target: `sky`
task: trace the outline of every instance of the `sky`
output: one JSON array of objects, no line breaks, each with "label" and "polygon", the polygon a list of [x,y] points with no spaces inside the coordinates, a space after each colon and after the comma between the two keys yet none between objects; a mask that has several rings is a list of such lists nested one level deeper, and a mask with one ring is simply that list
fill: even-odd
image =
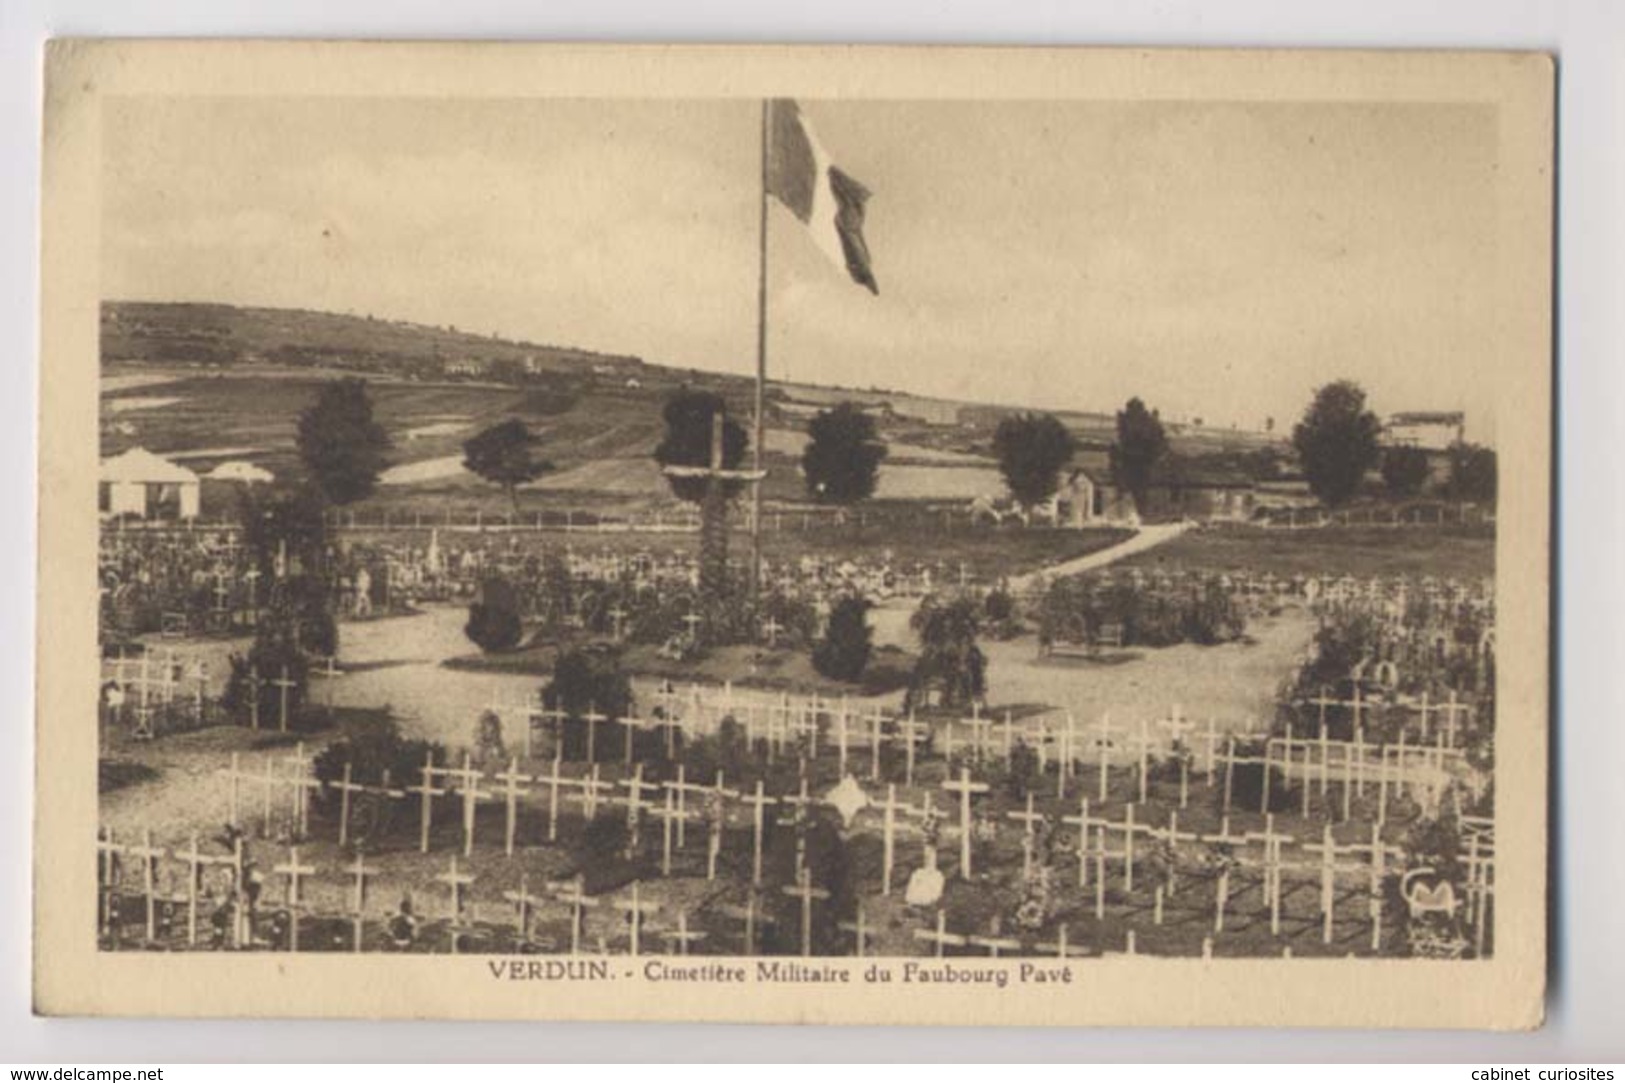
[{"label": "sky", "polygon": [[[1496,114],[1478,105],[1177,102],[804,102],[802,106],[827,154],[872,191],[866,232],[881,292],[873,297],[830,264],[790,212],[774,204],[768,217],[770,376],[1037,407],[1111,411],[1136,394],[1172,419],[1288,429],[1319,385],[1344,377],[1360,382],[1377,412],[1465,409],[1470,438],[1493,442],[1492,395],[1473,372],[1493,353]],[[748,374],[756,365],[760,105],[741,101],[142,98],[110,100],[104,113],[102,295],[110,300],[209,301],[355,312],[637,356],[683,367]]]}]

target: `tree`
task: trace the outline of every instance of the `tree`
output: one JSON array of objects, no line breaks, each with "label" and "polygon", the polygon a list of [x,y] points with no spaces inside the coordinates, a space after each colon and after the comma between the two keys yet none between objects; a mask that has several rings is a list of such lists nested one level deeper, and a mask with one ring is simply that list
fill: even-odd
[{"label": "tree", "polygon": [[1292,441],[1311,491],[1327,506],[1338,507],[1354,496],[1366,471],[1376,464],[1379,456],[1378,437],[1380,425],[1376,416],[1365,408],[1365,392],[1352,381],[1340,380],[1321,387],[1293,432]]},{"label": "tree", "polygon": [[972,599],[963,597],[944,603],[928,596],[911,617],[910,624],[921,642],[921,650],[905,699],[905,707],[924,706],[931,687],[939,688],[942,707],[964,706],[985,696],[986,688],[986,658],[975,641],[980,627],[978,607]]},{"label": "tree", "polygon": [[851,402],[843,402],[832,409],[819,412],[808,424],[809,440],[801,458],[807,493],[819,501],[841,504],[850,504],[870,497],[876,489],[880,464],[887,454],[886,446],[878,437],[874,420],[859,407]]},{"label": "tree", "polygon": [[[683,388],[671,395],[662,411],[667,429],[653,456],[662,467],[711,467],[714,418],[722,416],[720,466],[725,470],[737,470],[749,443],[743,426],[726,417],[726,404],[719,394]],[[680,499],[701,505],[700,572],[702,597],[707,607],[715,604],[727,590],[727,502],[740,492],[743,482],[702,476],[666,475],[673,493]]]},{"label": "tree", "polygon": [[484,479],[502,487],[509,497],[516,517],[518,513],[517,491],[519,486],[533,481],[554,468],[552,463],[537,456],[536,450],[541,440],[532,434],[522,420],[515,418],[488,427],[464,443],[464,467]]},{"label": "tree", "polygon": [[1134,396],[1116,416],[1116,439],[1110,450],[1110,462],[1115,478],[1131,495],[1137,509],[1142,515],[1146,513],[1146,497],[1156,464],[1168,453],[1168,442],[1158,412],[1147,409],[1142,400]]},{"label": "tree", "polygon": [[324,506],[320,494],[307,487],[244,491],[238,495],[238,513],[244,548],[257,573],[253,594],[261,609],[249,662],[264,674],[273,675],[296,654],[335,655],[338,649],[338,627],[332,612],[333,595],[329,583]]},{"label": "tree", "polygon": [[1454,499],[1483,503],[1494,503],[1497,497],[1498,483],[1498,462],[1496,452],[1492,449],[1468,443],[1458,443],[1450,448],[1451,475],[1448,491]]},{"label": "tree", "polygon": [[265,588],[277,579],[293,574],[296,568],[304,573],[313,573],[325,566],[323,558],[326,543],[326,525],[321,494],[310,488],[279,488],[242,487],[237,494],[237,515],[242,531],[243,547],[253,561]]},{"label": "tree", "polygon": [[297,445],[300,457],[314,485],[331,504],[346,505],[370,496],[385,465],[391,442],[383,427],[374,420],[366,380],[348,376],[322,385],[313,404],[299,415],[297,430]]},{"label": "tree", "polygon": [[1392,497],[1403,499],[1416,496],[1420,492],[1430,476],[1430,467],[1428,453],[1419,447],[1394,447],[1385,450],[1382,455],[1381,470],[1385,486]]},{"label": "tree", "polygon": [[865,598],[848,595],[838,600],[832,607],[824,637],[813,650],[812,663],[817,673],[835,680],[855,682],[861,679],[872,652],[871,630],[865,618],[870,604]]},{"label": "tree", "polygon": [[1057,491],[1061,468],[1070,460],[1075,449],[1075,442],[1069,430],[1055,417],[1049,414],[1021,413],[1005,417],[997,427],[994,438],[994,448],[1008,489],[1017,502],[1029,509],[1049,499]]},{"label": "tree", "polygon": [[584,720],[588,713],[623,719],[631,713],[633,695],[629,676],[621,669],[618,654],[600,647],[566,649],[555,659],[553,679],[544,687],[542,698],[546,710],[563,712],[565,719],[561,728],[563,758],[574,761],[586,759],[590,741],[595,755],[602,749],[615,747],[607,733],[592,734],[593,724]]}]

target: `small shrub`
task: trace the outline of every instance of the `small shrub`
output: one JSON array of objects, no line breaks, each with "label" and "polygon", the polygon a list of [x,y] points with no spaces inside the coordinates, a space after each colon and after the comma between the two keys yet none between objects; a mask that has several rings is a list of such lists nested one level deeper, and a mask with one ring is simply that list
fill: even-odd
[{"label": "small shrub", "polygon": [[350,735],[330,745],[315,757],[314,766],[316,778],[324,782],[336,782],[342,777],[343,766],[347,761],[352,767],[352,781],[368,785],[381,785],[386,769],[394,783],[417,781],[428,756],[439,766],[447,762],[446,750],[439,743],[403,737],[392,722],[384,727],[364,733]]},{"label": "small shrub", "polygon": [[[633,702],[630,680],[620,666],[618,653],[600,646],[565,650],[556,659],[553,678],[543,690],[543,700],[547,708],[565,711],[566,718],[562,726],[564,758],[574,760],[585,759],[589,736],[589,725],[583,718],[589,711],[611,718],[626,716]],[[610,736],[608,728],[599,724],[593,737],[595,758],[604,756]]]},{"label": "small shrub", "polygon": [[500,577],[492,577],[481,584],[479,598],[470,605],[468,621],[465,626],[465,634],[483,651],[489,653],[510,650],[519,645],[523,629],[517,596],[508,582]]}]

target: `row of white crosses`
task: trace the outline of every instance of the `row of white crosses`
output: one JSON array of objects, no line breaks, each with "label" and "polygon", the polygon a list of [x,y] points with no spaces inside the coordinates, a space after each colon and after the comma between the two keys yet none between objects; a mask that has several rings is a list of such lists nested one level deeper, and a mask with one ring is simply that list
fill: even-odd
[{"label": "row of white crosses", "polygon": [[[98,839],[101,886],[113,896],[119,889],[114,863],[130,858],[140,863],[144,907],[144,937],[149,944],[158,941],[157,912],[160,901],[182,902],[186,908],[186,937],[189,947],[198,944],[199,913],[203,900],[203,874],[208,867],[219,866],[229,870],[231,891],[236,895],[230,934],[233,947],[241,948],[252,938],[243,890],[246,864],[242,836],[234,837],[232,850],[226,854],[208,854],[200,850],[197,832],[191,833],[184,851],[154,845],[150,829],[143,830],[140,843],[118,842],[111,827],[102,831]],[[307,907],[301,890],[302,881],[319,871],[313,866],[301,863],[298,844],[290,844],[286,862],[273,866],[270,871],[284,880],[285,891],[281,904],[289,914],[288,950],[299,950],[300,914]],[[165,860],[185,864],[185,891],[178,897],[161,895],[158,885],[159,862]],[[107,928],[102,931],[117,938],[117,930]],[[357,897],[358,915],[361,886],[358,876]],[[360,950],[359,924],[356,933],[356,950]]]},{"label": "row of white crosses", "polygon": [[1267,738],[1261,756],[1238,756],[1232,745],[1220,759],[1226,769],[1224,809],[1229,812],[1234,766],[1254,763],[1262,768],[1261,812],[1270,806],[1271,771],[1279,769],[1285,778],[1299,777],[1303,815],[1309,816],[1312,794],[1317,788],[1323,802],[1329,802],[1331,787],[1340,787],[1342,820],[1351,819],[1352,801],[1373,787],[1377,793],[1375,820],[1379,825],[1387,822],[1390,800],[1403,796],[1420,796],[1425,811],[1436,811],[1456,771],[1466,766],[1465,751],[1447,745],[1445,734],[1439,734],[1432,745],[1409,743],[1403,729],[1393,744],[1369,744],[1359,728],[1351,741],[1330,740],[1323,724],[1315,737],[1299,737],[1290,725],[1286,735]]},{"label": "row of white crosses", "polygon": [[[546,840],[556,842],[562,805],[576,805],[583,820],[594,821],[604,812],[623,808],[628,828],[628,850],[637,845],[645,816],[661,820],[661,873],[671,875],[675,854],[686,849],[689,825],[701,820],[708,824],[706,855],[707,879],[716,879],[728,801],[739,801],[754,807],[754,880],[760,882],[766,806],[795,798],[768,798],[759,780],[752,795],[725,788],[722,771],[711,782],[689,781],[685,765],[677,764],[675,779],[659,782],[645,781],[642,763],[635,764],[632,774],[615,782],[603,777],[601,765],[589,764],[581,776],[566,775],[562,756],[555,756],[545,774],[521,772],[518,757],[511,757],[506,769],[492,774],[493,789],[485,789],[486,774],[465,754],[459,767],[437,766],[429,753],[421,770],[419,784],[398,789],[353,785],[348,764],[340,787],[346,795],[352,791],[374,793],[387,799],[415,797],[419,804],[420,852],[428,853],[432,830],[435,798],[455,792],[461,802],[462,854],[470,856],[475,843],[478,807],[482,800],[501,799],[504,811],[504,853],[511,857],[517,848],[520,807],[530,807],[532,794],[545,793]],[[340,840],[345,839],[349,804],[340,804]]]},{"label": "row of white crosses", "polygon": [[[207,662],[201,658],[184,665],[173,650],[156,653],[146,650],[136,657],[120,656],[103,660],[104,679],[117,683],[125,707],[131,712],[135,720],[134,737],[146,739],[155,736],[153,720],[158,711],[184,702],[201,720],[209,697],[209,674]],[[261,686],[269,684],[272,690],[274,714],[279,732],[287,733],[291,717],[291,695],[299,684],[291,677],[289,667],[283,664],[273,678],[263,680],[257,666],[251,666],[247,688],[251,729],[260,729],[262,720]],[[330,679],[339,676],[335,658],[324,659],[324,669],[312,671]],[[328,685],[328,709],[332,706],[331,689]]]},{"label": "row of white crosses", "polygon": [[[1095,917],[1103,920],[1108,859],[1121,863],[1124,892],[1132,894],[1136,837],[1227,846],[1241,852],[1254,842],[1262,847],[1263,894],[1273,936],[1281,933],[1282,872],[1291,869],[1319,874],[1323,944],[1332,944],[1338,879],[1353,877],[1367,884],[1371,951],[1381,950],[1383,926],[1382,886],[1389,858],[1403,852],[1384,841],[1374,825],[1369,842],[1339,844],[1327,824],[1319,843],[1305,842],[1299,848],[1319,859],[1290,864],[1283,859],[1283,848],[1300,840],[1276,831],[1273,816],[1267,816],[1262,831],[1232,834],[1227,816],[1215,834],[1180,832],[1175,812],[1163,829],[1136,822],[1132,804],[1125,808],[1122,822],[1091,816],[1087,797],[1082,799],[1078,816],[1061,818],[1079,826],[1079,887],[1087,887],[1091,859],[1095,867]],[[98,840],[102,885],[115,889],[114,857],[140,861],[147,942],[157,940],[158,861],[165,858],[185,863],[187,889],[178,901],[187,906],[187,941],[196,945],[203,870],[212,865],[231,869],[233,886],[242,883],[244,860],[240,835],[229,855],[201,853],[195,831],[183,852],[155,846],[149,829],[138,843],[120,843],[106,829]],[[545,895],[531,894],[527,876],[522,875],[519,889],[503,895],[515,908],[516,931],[521,940],[529,936],[530,920],[539,905],[550,900],[570,907],[570,954],[582,953],[585,910],[604,904],[624,914],[629,922],[629,953],[639,954],[643,922],[661,906],[641,897],[638,883],[620,899],[602,900],[586,895],[582,879],[547,884]],[[1475,929],[1476,949],[1482,955],[1493,872],[1493,831],[1487,819],[1468,823],[1468,919]],[[282,904],[289,914],[288,950],[298,950],[301,913],[307,908],[301,884],[319,870],[300,861],[298,844],[290,844],[286,861],[270,869],[285,882]],[[447,886],[449,943],[453,953],[474,912],[466,894],[475,877],[463,870],[454,853],[445,872],[434,878]],[[981,948],[993,956],[1023,948],[1021,941],[1005,937],[949,934],[939,909],[935,931],[917,930],[915,938],[934,944],[940,956],[945,946]],[[794,882],[780,889],[800,902],[800,949],[810,956],[813,907],[830,896],[812,884],[810,870],[802,864]],[[348,869],[353,951],[362,951],[368,869],[359,853]],[[755,928],[765,920],[758,912],[754,889],[745,906],[722,909],[745,924],[745,955],[755,952]],[[1230,896],[1230,869],[1225,865],[1215,882],[1213,935],[1224,932]],[[676,928],[665,933],[668,948],[681,955],[706,934],[688,929],[686,913],[678,913]],[[840,927],[854,934],[858,955],[864,955],[870,934],[860,905],[855,920]],[[1085,953],[1069,945],[1064,926],[1053,943],[1035,945],[1039,951],[1063,957]],[[1173,881],[1154,887],[1153,923],[1163,924],[1164,900],[1178,889]],[[232,935],[234,946],[242,946],[247,935],[242,907],[238,905]],[[1029,832],[1037,817],[1030,804],[1025,814],[1010,814],[1027,821]],[[1120,848],[1108,847],[1108,831],[1122,834]],[[1203,957],[1211,956],[1211,941],[1204,944]],[[1098,842],[1089,846],[1091,826]]]},{"label": "row of white crosses", "polygon": [[251,729],[261,729],[263,708],[261,687],[267,683],[275,690],[272,694],[278,731],[282,733],[288,732],[291,715],[291,695],[299,683],[291,678],[289,667],[285,664],[279,667],[278,675],[267,680],[262,677],[257,665],[250,665],[248,686],[248,703]]},{"label": "row of white crosses", "polygon": [[183,665],[174,650],[165,649],[161,652],[144,650],[134,658],[123,654],[103,659],[103,680],[112,682],[118,687],[117,698],[109,701],[111,706],[120,706],[129,711],[134,720],[133,736],[139,739],[152,739],[156,734],[154,719],[159,711],[184,702],[200,720],[204,714],[207,695],[208,675],[206,662],[197,659],[189,666]]},{"label": "row of white crosses", "polygon": [[1441,741],[1445,747],[1454,749],[1463,727],[1469,723],[1474,713],[1473,706],[1461,700],[1456,690],[1451,689],[1443,701],[1436,701],[1425,691],[1418,696],[1393,702],[1367,700],[1357,680],[1347,700],[1335,697],[1329,689],[1323,688],[1314,697],[1290,702],[1289,706],[1314,709],[1318,726],[1322,729],[1327,725],[1327,711],[1334,708],[1350,710],[1352,729],[1363,729],[1371,713],[1399,710],[1416,715],[1421,741]]},{"label": "row of white crosses", "polygon": [[[641,762],[628,777],[615,781],[604,778],[599,764],[587,765],[580,776],[566,775],[562,757],[555,757],[546,773],[534,775],[520,771],[518,757],[511,757],[506,769],[488,776],[465,755],[459,767],[437,765],[428,753],[417,785],[393,787],[387,778],[375,786],[355,782],[351,764],[345,764],[340,779],[328,785],[339,794],[338,838],[341,845],[348,842],[354,795],[370,794],[386,800],[414,799],[419,805],[419,852],[429,852],[436,798],[455,793],[461,802],[462,854],[473,854],[479,803],[500,798],[504,811],[504,853],[511,857],[517,848],[520,807],[530,807],[532,796],[545,796],[546,841],[556,842],[562,805],[575,805],[584,820],[594,820],[607,811],[624,810],[628,829],[628,849],[637,845],[646,816],[661,821],[661,871],[670,876],[675,854],[686,850],[689,825],[701,820],[706,827],[706,876],[714,881],[732,806],[747,807],[752,837],[752,884],[762,885],[765,838],[770,824],[794,822],[769,818],[769,809],[803,810],[822,800],[811,795],[804,776],[796,793],[768,796],[760,779],[746,792],[728,788],[720,770],[712,781],[689,781],[684,764],[676,765],[676,778],[660,782],[645,781]],[[263,824],[269,834],[274,797],[282,787],[291,787],[296,827],[301,835],[308,821],[308,792],[321,784],[310,778],[297,782],[268,758],[263,775],[241,771],[235,753],[231,767],[222,772],[231,781],[228,821],[238,823],[242,784],[258,785],[264,800]],[[890,893],[898,835],[919,828],[910,822],[936,814],[927,805],[915,806],[898,801],[896,784],[890,784],[885,801],[869,800],[864,804],[882,816],[884,893]],[[971,793],[986,792],[986,785],[969,781],[968,772],[959,781],[944,784],[950,790],[958,786],[967,805]],[[961,812],[962,868],[969,876],[969,814]],[[294,761],[305,761],[302,746]]]},{"label": "row of white crosses", "polygon": [[[1289,863],[1283,857],[1284,848],[1302,840],[1277,831],[1273,812],[1267,814],[1261,830],[1233,834],[1229,816],[1222,817],[1217,832],[1203,833],[1180,831],[1177,811],[1171,811],[1166,825],[1159,827],[1136,820],[1136,805],[1125,805],[1121,821],[1091,814],[1089,798],[1081,798],[1078,814],[1059,817],[1063,823],[1077,827],[1078,888],[1089,888],[1093,866],[1094,906],[1096,919],[1105,918],[1108,862],[1118,864],[1124,895],[1134,893],[1138,838],[1159,842],[1173,851],[1186,843],[1220,848],[1236,856],[1236,864],[1263,870],[1262,901],[1269,912],[1271,935],[1281,934],[1283,871],[1307,871],[1321,877],[1320,909],[1325,943],[1331,944],[1338,876],[1355,875],[1365,878],[1369,890],[1372,951],[1381,947],[1382,916],[1381,889],[1389,858],[1404,851],[1381,840],[1382,827],[1373,823],[1369,842],[1337,844],[1331,825],[1325,825],[1320,842],[1302,842],[1302,851],[1321,855],[1317,861]],[[1213,933],[1224,932],[1231,894],[1229,863],[1221,865],[1214,884]],[[1153,885],[1153,923],[1161,926],[1165,904],[1179,889],[1177,877],[1171,869],[1165,882]],[[1339,863],[1344,855],[1365,855],[1359,864]],[[1026,814],[1010,813],[1011,818],[1033,819],[1030,803]],[[1247,848],[1257,844],[1262,852],[1253,860]],[[1111,846],[1111,835],[1121,836],[1117,846]]]},{"label": "row of white crosses", "polygon": [[[1389,795],[1420,788],[1433,806],[1451,768],[1463,761],[1463,753],[1453,746],[1453,723],[1436,734],[1433,745],[1412,745],[1403,737],[1393,745],[1370,744],[1359,730],[1352,741],[1333,741],[1323,725],[1317,737],[1268,737],[1260,755],[1238,753],[1237,744],[1252,734],[1222,731],[1211,715],[1201,724],[1184,716],[1177,704],[1163,719],[1140,718],[1134,726],[1117,725],[1106,713],[1082,725],[1069,712],[1016,722],[1007,711],[1001,718],[985,717],[974,704],[970,718],[940,723],[943,752],[951,761],[956,753],[983,762],[992,757],[1008,761],[1019,743],[1036,751],[1040,771],[1048,770],[1053,759],[1057,798],[1066,799],[1076,771],[1093,758],[1097,801],[1109,798],[1113,768],[1128,754],[1140,804],[1149,801],[1152,770],[1158,759],[1179,744],[1193,753],[1178,759],[1180,808],[1188,807],[1193,768],[1204,773],[1208,787],[1224,784],[1223,812],[1231,812],[1234,772],[1238,766],[1253,765],[1264,769],[1260,813],[1269,809],[1271,768],[1302,777],[1306,813],[1314,780],[1324,800],[1333,783],[1341,786],[1344,819],[1349,817],[1352,797],[1364,795],[1369,785],[1379,790],[1378,818],[1386,821]],[[692,685],[656,693],[656,718],[610,717],[591,709],[586,714],[589,758],[596,760],[595,738],[599,725],[610,721],[625,726],[624,760],[632,766],[634,731],[653,728],[665,730],[668,759],[675,758],[675,730],[712,732],[726,716],[741,724],[748,738],[765,740],[770,761],[794,741],[802,755],[817,756],[821,718],[841,777],[864,765],[870,782],[880,782],[883,747],[903,745],[904,785],[913,785],[918,749],[931,730],[928,723],[875,708],[860,712],[841,700],[783,696],[767,701],[736,697],[730,684],[717,689]],[[535,699],[516,707],[497,701],[492,709],[526,712],[526,753],[531,721],[557,722],[566,717],[563,711],[543,709]],[[1455,719],[1462,705],[1447,702],[1434,708]]]},{"label": "row of white crosses", "polygon": [[[116,867],[126,858],[140,863],[141,888],[144,904],[144,935],[147,942],[155,942],[158,934],[158,905],[166,899],[160,892],[158,881],[158,861],[165,859],[179,860],[186,865],[185,890],[179,899],[169,898],[186,906],[186,937],[189,945],[197,945],[204,871],[211,866],[222,866],[230,870],[233,888],[242,883],[244,860],[242,840],[237,838],[231,853],[224,855],[207,855],[199,849],[197,832],[191,833],[186,850],[176,851],[154,845],[151,829],[143,829],[139,842],[121,842],[111,828],[103,828],[97,839],[99,883],[110,895],[118,890]],[[110,900],[104,912],[104,925],[100,931],[116,940],[118,931],[111,927],[113,908]],[[240,916],[232,929],[233,944],[240,947],[246,934]]]},{"label": "row of white crosses", "polygon": [[[229,766],[218,771],[227,781],[227,823],[234,828],[242,827],[245,812],[258,807],[261,837],[271,837],[275,829],[279,812],[286,809],[286,834],[294,839],[308,836],[310,794],[322,788],[322,784],[311,775],[312,761],[301,741],[290,756],[267,755],[263,758],[261,771],[255,772],[244,769],[239,752],[231,753]],[[344,789],[342,799],[347,811],[351,789]],[[257,801],[251,802],[244,789],[256,791]]]},{"label": "row of white crosses", "polygon": [[[764,743],[770,763],[789,754],[817,755],[821,721],[827,725],[830,745],[838,758],[839,773],[844,776],[861,755],[871,782],[880,781],[884,748],[902,749],[906,785],[912,785],[919,748],[928,738],[930,726],[909,715],[890,713],[876,706],[863,711],[845,701],[814,696],[749,697],[736,695],[731,683],[718,687],[688,686],[685,690],[667,689],[655,693],[653,717],[640,717],[634,710],[619,716],[606,715],[594,706],[574,717],[586,725],[586,760],[599,761],[598,729],[609,723],[623,728],[623,747],[618,753],[628,767],[633,765],[635,732],[661,731],[668,760],[677,758],[677,733],[706,734],[715,733],[726,717],[741,727],[748,741]],[[534,749],[534,729],[538,724],[556,727],[573,716],[561,708],[546,708],[538,695],[528,690],[515,699],[494,697],[487,708],[502,718],[519,720],[525,756],[529,759]]]}]

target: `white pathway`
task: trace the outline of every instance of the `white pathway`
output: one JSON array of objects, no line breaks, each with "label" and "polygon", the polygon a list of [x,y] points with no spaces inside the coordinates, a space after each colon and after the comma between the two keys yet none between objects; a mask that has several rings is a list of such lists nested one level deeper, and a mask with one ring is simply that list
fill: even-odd
[{"label": "white pathway", "polygon": [[1027,589],[1042,579],[1052,579],[1093,570],[1160,545],[1183,533],[1194,524],[1186,521],[1144,526],[1134,535],[1117,544],[1042,570],[1013,578],[1010,584],[1013,591]]}]

